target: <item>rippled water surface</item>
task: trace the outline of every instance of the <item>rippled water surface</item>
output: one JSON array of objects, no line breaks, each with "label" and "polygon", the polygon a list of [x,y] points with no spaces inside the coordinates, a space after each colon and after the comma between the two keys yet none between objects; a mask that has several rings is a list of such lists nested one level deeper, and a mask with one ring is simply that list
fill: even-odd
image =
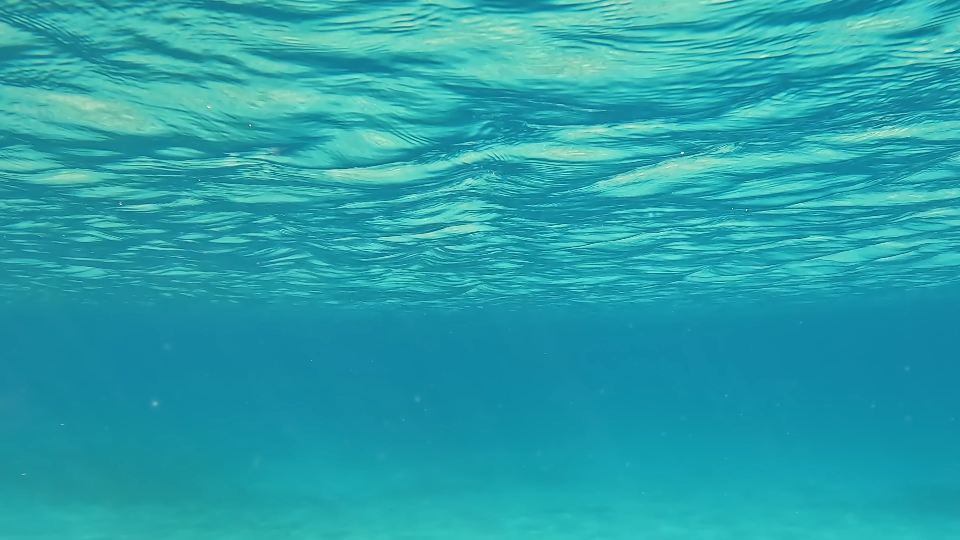
[{"label": "rippled water surface", "polygon": [[954,1],[524,1],[190,1],[40,2],[4,0],[0,13],[0,286],[7,299],[32,294],[153,300],[165,295],[382,306],[400,303],[456,307],[524,302],[553,305],[575,302],[622,304],[662,300],[708,302],[792,297],[810,299],[901,288],[938,287],[960,279],[960,6]]}]

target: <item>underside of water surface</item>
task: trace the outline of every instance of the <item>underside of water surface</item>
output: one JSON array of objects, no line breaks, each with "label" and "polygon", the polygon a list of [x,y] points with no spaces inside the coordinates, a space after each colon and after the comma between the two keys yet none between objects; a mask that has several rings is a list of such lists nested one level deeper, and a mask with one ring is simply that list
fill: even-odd
[{"label": "underside of water surface", "polygon": [[146,303],[170,296],[370,308],[418,305],[444,309],[515,304],[737,303],[770,298],[796,302],[949,285],[960,278],[960,105],[960,20],[956,3],[918,0],[882,4],[856,1],[734,2],[706,1],[328,2],[230,1],[8,3],[0,15],[0,295],[28,301],[40,295],[98,301],[108,297]]}]

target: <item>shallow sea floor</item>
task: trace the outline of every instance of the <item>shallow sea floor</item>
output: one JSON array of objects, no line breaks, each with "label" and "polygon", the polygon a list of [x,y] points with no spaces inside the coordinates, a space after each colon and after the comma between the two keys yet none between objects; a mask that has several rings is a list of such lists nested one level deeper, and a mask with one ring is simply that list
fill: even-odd
[{"label": "shallow sea floor", "polygon": [[702,463],[684,468],[643,467],[597,468],[594,474],[565,475],[561,466],[532,471],[525,465],[498,468],[480,462],[426,463],[421,466],[387,466],[360,471],[303,461],[278,463],[244,479],[245,486],[181,492],[152,496],[148,480],[137,495],[135,486],[110,494],[101,489],[86,493],[75,484],[57,493],[55,484],[32,490],[4,489],[0,506],[0,537],[19,540],[108,539],[357,539],[609,539],[932,540],[960,538],[960,484],[954,470],[916,462],[907,470],[902,462],[883,463],[850,455],[841,460],[773,463],[744,459],[725,467]]}]

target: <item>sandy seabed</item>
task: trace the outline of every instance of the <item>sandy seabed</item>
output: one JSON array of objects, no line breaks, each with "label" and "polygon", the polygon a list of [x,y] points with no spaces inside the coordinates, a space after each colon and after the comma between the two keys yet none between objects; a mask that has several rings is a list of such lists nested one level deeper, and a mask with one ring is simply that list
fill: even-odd
[{"label": "sandy seabed", "polygon": [[583,486],[519,486],[492,490],[458,489],[398,492],[332,500],[297,501],[297,497],[267,501],[227,502],[197,498],[183,504],[91,503],[23,498],[8,492],[0,502],[0,538],[12,540],[259,540],[263,539],[318,540],[456,539],[460,540],[549,539],[749,540],[944,540],[960,537],[960,507],[952,509],[951,492],[916,494],[907,499],[886,496],[874,489],[871,495],[840,486],[813,491],[800,487],[731,486],[727,485],[702,486],[694,491],[664,487],[644,492]]}]

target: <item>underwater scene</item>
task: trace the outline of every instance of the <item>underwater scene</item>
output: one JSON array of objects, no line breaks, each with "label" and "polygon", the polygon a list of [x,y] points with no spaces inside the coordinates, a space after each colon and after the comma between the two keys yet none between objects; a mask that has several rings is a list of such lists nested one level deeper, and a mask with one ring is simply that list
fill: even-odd
[{"label": "underwater scene", "polygon": [[960,537],[960,1],[758,0],[139,0],[0,0],[0,540],[948,540]]}]

